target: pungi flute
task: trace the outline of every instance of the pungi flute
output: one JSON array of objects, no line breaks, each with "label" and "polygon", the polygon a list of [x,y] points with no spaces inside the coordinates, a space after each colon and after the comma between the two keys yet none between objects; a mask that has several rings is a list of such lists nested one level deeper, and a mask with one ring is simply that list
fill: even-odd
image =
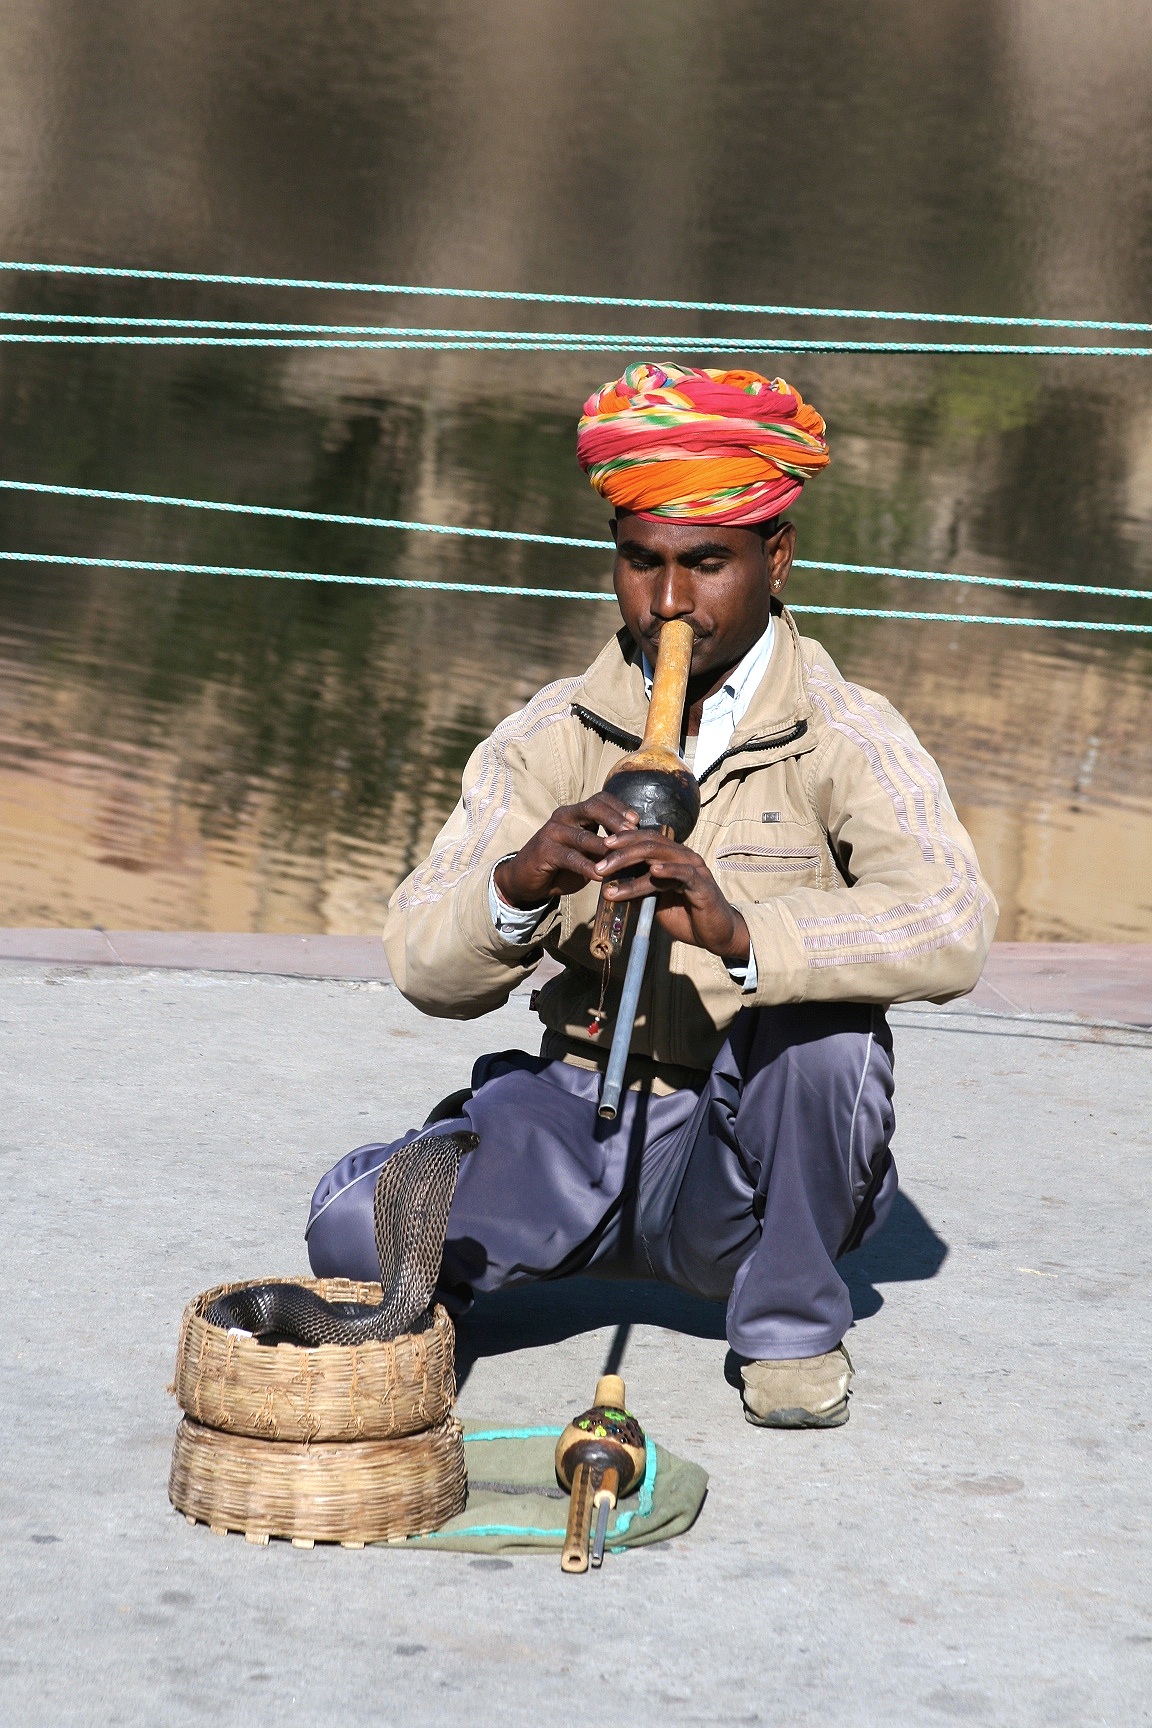
[{"label": "pungi flute", "polygon": [[[684,620],[668,620],[661,629],[647,720],[640,750],[620,761],[603,788],[638,813],[640,828],[656,828],[682,843],[695,827],[700,808],[698,784],[678,752],[694,637],[691,626]],[[646,966],[657,900],[655,893],[641,899],[636,929],[631,947],[598,1109],[601,1119],[614,1120],[619,1107],[638,1003]],[[607,968],[621,951],[628,923],[629,902],[607,901],[602,888],[590,945],[592,954]]]},{"label": "pungi flute", "polygon": [[[647,1463],[647,1442],[642,1428],[625,1407],[625,1384],[619,1376],[609,1373],[598,1380],[593,1406],[571,1421],[558,1439],[555,1456],[558,1481],[572,1494],[561,1564],[563,1572],[580,1573],[603,1563],[609,1519],[620,1498],[630,1493],[644,1477]],[[595,1515],[595,1534],[590,1543],[590,1530]]]}]

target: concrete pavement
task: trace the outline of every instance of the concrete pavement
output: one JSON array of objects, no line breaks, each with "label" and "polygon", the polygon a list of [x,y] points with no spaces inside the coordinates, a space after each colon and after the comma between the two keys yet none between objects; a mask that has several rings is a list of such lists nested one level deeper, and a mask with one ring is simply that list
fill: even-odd
[{"label": "concrete pavement", "polygon": [[564,1579],[554,1559],[250,1546],[185,1525],[164,1490],[176,1411],[167,1395],[180,1310],[190,1294],[218,1279],[305,1270],[302,1225],[315,1177],[349,1145],[398,1132],[466,1076],[481,1049],[536,1042],[525,993],[479,1024],[426,1023],[384,984],[9,962],[0,972],[4,1075],[0,1369],[0,1670],[5,1721],[40,1724],[559,1724],[593,1713],[644,1724],[1003,1724],[1092,1728],[1152,1720],[1146,1369],[1150,1034],[1136,1030],[920,1009],[897,1012],[900,1210],[883,1236],[848,1263],[858,1322],[848,1341],[858,1370],[851,1423],[832,1434],[770,1434],[746,1426],[725,1371],[722,1310],[651,1286],[574,1284],[487,1300],[460,1331],[461,1412],[516,1422],[558,1420],[584,1402],[608,1354],[621,1351],[632,1404],[656,1438],[710,1470],[711,1493],[695,1529],[677,1542],[610,1561],[599,1576]]}]

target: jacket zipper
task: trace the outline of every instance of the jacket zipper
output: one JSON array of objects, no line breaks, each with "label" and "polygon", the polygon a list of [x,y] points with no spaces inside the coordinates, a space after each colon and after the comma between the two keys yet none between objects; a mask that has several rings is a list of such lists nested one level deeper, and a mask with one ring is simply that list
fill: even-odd
[{"label": "jacket zipper", "polygon": [[725,752],[712,763],[697,779],[700,785],[723,764],[730,759],[746,751],[773,749],[796,741],[805,735],[808,729],[807,720],[802,720],[789,731],[766,739],[749,741]]},{"label": "jacket zipper", "polygon": [[[700,784],[727,760],[748,750],[767,750],[794,742],[805,735],[808,729],[808,721],[802,720],[789,731],[761,740],[752,740],[726,752],[716,759],[699,778]],[[572,712],[597,733],[629,750],[638,750],[642,742],[641,738],[613,725],[579,704],[572,703]]]},{"label": "jacket zipper", "polygon": [[607,722],[591,711],[573,702],[571,711],[587,725],[610,741],[615,742],[629,750],[638,750],[642,741],[640,737],[618,728]]}]

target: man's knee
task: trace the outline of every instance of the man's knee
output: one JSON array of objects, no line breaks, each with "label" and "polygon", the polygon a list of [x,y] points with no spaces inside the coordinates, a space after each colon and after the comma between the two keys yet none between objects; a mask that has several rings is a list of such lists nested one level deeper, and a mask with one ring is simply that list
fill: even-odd
[{"label": "man's knee", "polygon": [[379,1279],[380,1271],[373,1215],[374,1186],[380,1169],[395,1147],[374,1143],[359,1148],[344,1157],[323,1176],[313,1195],[305,1235],[311,1269],[316,1277],[342,1277],[370,1281]]},{"label": "man's knee", "polygon": [[782,1164],[794,1169],[800,1188],[822,1193],[821,1209],[832,1209],[826,1225],[840,1237],[850,1227],[854,1213],[867,1198],[875,1198],[879,1212],[888,1196],[878,1192],[880,1161],[885,1158],[895,1127],[891,1038],[882,1011],[865,1005],[832,1003],[752,1011],[735,1050],[740,1070],[739,1099],[731,1126],[740,1147],[760,1166],[757,1187],[767,1187],[775,1168],[779,1181]]}]

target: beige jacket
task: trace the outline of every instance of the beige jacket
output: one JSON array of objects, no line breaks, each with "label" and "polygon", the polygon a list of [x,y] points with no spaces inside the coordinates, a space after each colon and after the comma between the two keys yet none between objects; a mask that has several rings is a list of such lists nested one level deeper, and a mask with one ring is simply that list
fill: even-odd
[{"label": "beige jacket", "polygon": [[[934,763],[900,715],[880,695],[846,682],[819,643],[800,637],[790,613],[781,610],[770,665],[725,754],[701,776],[701,815],[690,841],[747,921],[756,957],[758,987],[745,995],[719,958],[656,932],[632,1048],[662,1064],[706,1070],[740,1008],[816,1000],[847,1000],[883,1004],[923,998],[946,1000],[975,986],[993,935],[998,908]],[[470,1019],[495,1008],[531,973],[545,948],[566,967],[539,992],[538,1009],[547,1029],[583,1041],[599,994],[600,970],[588,946],[599,891],[596,883],[559,902],[528,949],[508,944],[494,930],[489,903],[490,871],[542,826],[556,808],[599,791],[618,760],[639,743],[647,708],[642,672],[629,634],[621,630],[584,675],[550,684],[475,750],[464,773],[463,796],[425,861],[398,887],[391,900],[383,942],[397,985],[410,1001],[431,1015]],[[614,965],[608,1019],[595,1047],[607,1049],[625,963]]]}]

